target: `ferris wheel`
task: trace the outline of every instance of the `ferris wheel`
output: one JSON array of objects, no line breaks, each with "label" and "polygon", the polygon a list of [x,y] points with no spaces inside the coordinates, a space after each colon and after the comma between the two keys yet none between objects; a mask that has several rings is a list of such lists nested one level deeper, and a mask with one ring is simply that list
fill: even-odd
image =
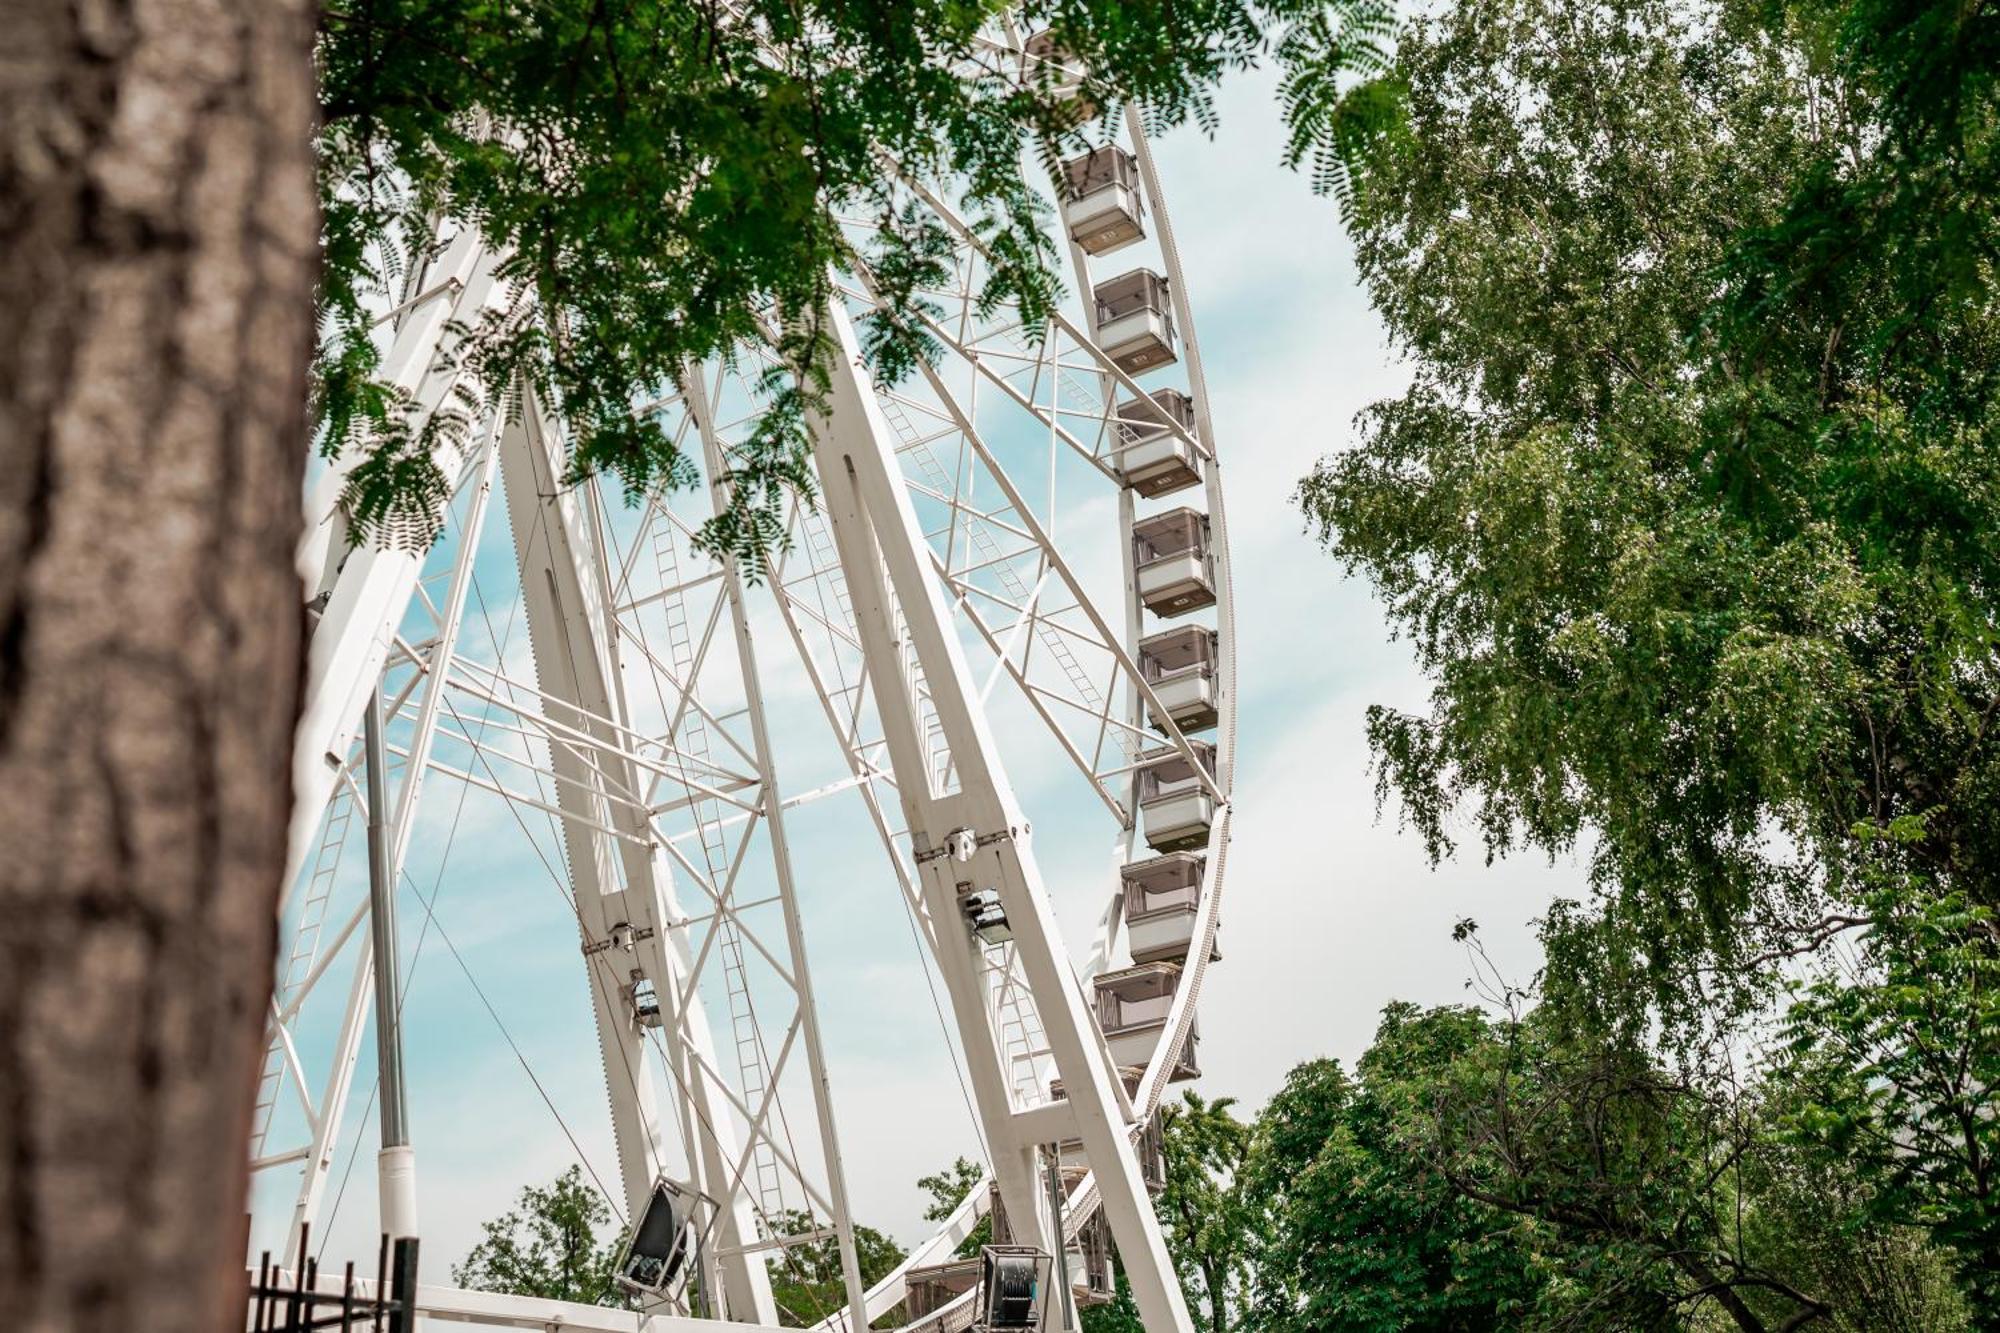
[{"label": "ferris wheel", "polygon": [[[270,1034],[251,1130],[256,1225],[294,1262],[342,1189],[342,1133],[381,1098],[385,1130],[378,1182],[383,1231],[413,1226],[417,1190],[391,1072],[373,1088],[359,1057],[371,1024],[423,1029],[396,976],[394,900],[416,932],[450,877],[418,889],[407,870],[413,847],[474,800],[505,808],[561,891],[575,934],[542,943],[586,976],[617,1160],[595,1175],[631,1236],[623,1271],[644,1313],[425,1286],[426,1314],[498,1326],[627,1330],[705,1318],[777,1326],[771,1274],[792,1246],[838,1244],[847,1299],[827,1329],[883,1320],[939,1332],[1004,1325],[990,1264],[1020,1256],[1055,1327],[1112,1293],[1112,1247],[1149,1329],[1192,1327],[1148,1197],[1163,1184],[1158,1114],[1170,1084],[1199,1075],[1196,1004],[1216,943],[1230,826],[1236,690],[1222,479],[1188,297],[1159,178],[1137,114],[1129,112],[1048,182],[1050,224],[1073,261],[1075,301],[1038,328],[979,302],[990,257],[940,181],[896,183],[952,235],[949,282],[922,295],[918,317],[941,354],[901,384],[877,383],[861,361],[854,325],[881,301],[865,263],[841,274],[830,322],[840,354],[811,442],[819,494],[788,509],[786,539],[758,579],[696,547],[694,532],[729,500],[731,457],[755,426],[769,381],[759,351],[686,371],[683,388],[643,405],[701,471],[699,484],[627,498],[606,482],[564,485],[564,424],[532,397],[438,440],[443,538],[427,552],[347,539],[337,470],[318,481],[302,561],[315,622],[295,774],[298,798]],[[836,826],[880,849],[839,873],[879,881],[880,931],[914,933],[949,1036],[950,1060],[984,1148],[987,1178],[892,1274],[863,1285],[805,922],[826,872],[818,841]],[[453,399],[458,331],[512,299],[476,233],[445,234],[382,320],[386,374],[427,411]],[[1038,859],[1054,840],[1113,851],[1098,873],[1045,882]],[[1061,51],[1008,31],[992,50],[1065,86]],[[1059,931],[1056,903],[1101,903],[1095,935],[1074,951]],[[1008,773],[1052,756],[1060,770],[1025,806]],[[983,1262],[954,1256],[982,1217],[999,1245]],[[477,946],[446,942],[477,986]],[[387,901],[356,886],[370,853]]]}]

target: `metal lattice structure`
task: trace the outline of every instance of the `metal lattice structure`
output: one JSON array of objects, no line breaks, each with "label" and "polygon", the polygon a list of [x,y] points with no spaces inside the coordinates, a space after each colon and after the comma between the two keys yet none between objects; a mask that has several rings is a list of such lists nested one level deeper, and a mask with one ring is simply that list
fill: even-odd
[{"label": "metal lattice structure", "polygon": [[[1148,1328],[1191,1328],[1148,1196],[1158,1182],[1156,1112],[1169,1083],[1197,1073],[1195,1007],[1215,945],[1229,834],[1236,689],[1222,480],[1187,294],[1157,175],[1136,115],[1050,185],[1051,215],[1073,259],[1078,305],[1031,332],[1011,309],[980,313],[986,254],[938,182],[897,183],[952,230],[952,282],[923,296],[942,357],[899,386],[875,383],[861,363],[853,325],[878,299],[866,269],[843,275],[831,322],[841,350],[825,414],[811,423],[819,497],[790,510],[788,541],[760,583],[695,548],[692,533],[727,497],[729,459],[758,415],[758,353],[686,371],[683,390],[645,405],[704,472],[698,491],[627,497],[563,483],[564,425],[529,396],[437,448],[453,487],[442,544],[429,554],[348,541],[331,473],[310,500],[315,528],[301,559],[317,612],[296,774],[293,884],[252,1147],[259,1179],[295,1172],[288,1236],[322,1222],[367,1024],[373,959],[365,912],[336,891],[361,804],[360,718],[378,692],[386,718],[389,873],[401,884],[422,811],[466,789],[503,802],[522,827],[550,830],[588,984],[617,1150],[621,1215],[636,1218],[662,1176],[703,1201],[694,1269],[643,1317],[658,1329],[699,1315],[776,1326],[769,1265],[789,1246],[838,1238],[850,1303],[827,1327],[904,1311],[908,1325],[951,1331],[973,1323],[973,1291],[952,1287],[950,1253],[982,1215],[1003,1211],[1009,1238],[1061,1258],[1077,1300],[1106,1297],[1113,1240]],[[991,1175],[893,1275],[863,1289],[804,933],[795,812],[831,800],[880,841],[884,912],[906,913],[937,972]],[[452,395],[456,330],[521,299],[493,278],[497,257],[464,232],[442,235],[382,322],[387,374],[429,411]],[[1007,764],[1026,731],[1075,770],[1068,782],[1117,851],[1101,881],[1063,890],[1105,896],[1098,934],[1079,958],[1065,946]],[[432,1315],[520,1327],[635,1328],[634,1313],[423,1287],[418,1306]],[[806,690],[847,775],[808,792],[787,790],[769,701]],[[487,523],[507,525],[526,659],[498,635],[471,646]],[[309,1059],[294,1035],[316,1005],[333,1036]],[[1060,55],[1007,35],[994,49],[1025,65]]]}]

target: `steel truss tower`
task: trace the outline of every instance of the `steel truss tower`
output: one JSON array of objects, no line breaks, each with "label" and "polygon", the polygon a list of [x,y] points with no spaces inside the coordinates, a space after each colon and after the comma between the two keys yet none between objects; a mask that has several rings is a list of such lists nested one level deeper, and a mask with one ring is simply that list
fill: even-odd
[{"label": "steel truss tower", "polygon": [[[442,790],[502,803],[523,829],[549,828],[589,990],[617,1155],[614,1207],[634,1219],[663,1177],[696,1201],[697,1271],[644,1314],[425,1287],[431,1314],[498,1326],[660,1330],[705,1317],[776,1327],[771,1266],[799,1245],[835,1245],[847,1304],[823,1325],[848,1329],[903,1307],[906,1325],[951,1333],[970,1324],[972,1292],[951,1287],[950,1254],[979,1218],[998,1210],[1012,1239],[1061,1256],[1078,1300],[1106,1295],[1110,1238],[1149,1329],[1192,1328],[1152,1207],[1158,1108],[1170,1082],[1197,1074],[1195,1005],[1216,941],[1229,831],[1236,692],[1222,480],[1187,296],[1157,176],[1135,116],[1050,186],[1051,216],[1066,234],[1082,305],[1038,330],[979,308],[983,243],[954,211],[948,182],[899,182],[957,238],[952,280],[921,315],[944,354],[905,386],[876,383],[860,359],[853,323],[877,303],[866,268],[843,277],[830,319],[840,353],[824,417],[810,422],[819,497],[792,507],[787,544],[759,584],[690,542],[703,516],[728,503],[729,459],[758,411],[756,348],[729,365],[685,367],[678,388],[642,405],[703,468],[706,493],[623,498],[564,482],[563,423],[531,395],[441,442],[435,461],[453,485],[441,547],[428,553],[349,540],[334,470],[315,487],[301,567],[316,618],[295,777],[300,800],[270,1045],[254,1124],[253,1165],[287,1247],[339,1196],[341,1146],[366,1100],[354,1077],[369,1022],[373,953],[342,857],[360,800],[360,718],[379,689],[388,726],[389,876],[415,897],[405,929],[427,929],[430,904],[406,870],[422,812]],[[833,1085],[804,933],[814,902],[792,816],[835,800],[883,846],[884,911],[907,917],[939,978],[991,1175],[894,1273],[866,1287],[858,1264]],[[446,234],[382,315],[386,373],[429,412],[455,390],[457,329],[525,299],[492,277],[498,257],[463,231]],[[1102,894],[1106,904],[1086,957],[1071,957],[1008,764],[1032,732],[1115,849],[1104,880],[1054,892]],[[809,694],[847,776],[808,792],[781,788],[787,728],[773,725],[776,681]],[[529,660],[492,632],[479,581],[512,580]],[[501,570],[486,519],[502,496],[513,562]],[[1007,32],[992,49],[1023,64],[1060,58]],[[1061,797],[1043,835],[1073,838],[1083,805]]]}]

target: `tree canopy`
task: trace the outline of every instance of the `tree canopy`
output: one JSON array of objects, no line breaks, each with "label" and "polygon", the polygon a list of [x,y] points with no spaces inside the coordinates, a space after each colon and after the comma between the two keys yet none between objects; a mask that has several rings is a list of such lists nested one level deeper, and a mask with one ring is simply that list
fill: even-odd
[{"label": "tree canopy", "polygon": [[1250,1294],[1238,1326],[1261,1333],[1314,1329],[1628,1333],[1633,1330],[1763,1333],[1814,1326],[1847,1333],[1942,1333],[1967,1327],[1967,1305],[1953,1288],[1949,1252],[1923,1231],[1871,1213],[1869,1175],[1839,1155],[1805,1150],[1782,1131],[1790,1110],[1784,1085],[1750,1085],[1666,1069],[1640,1050],[1615,1051],[1552,1023],[1553,1010],[1507,1006],[1390,1006],[1353,1075],[1327,1059],[1299,1065],[1257,1119],[1235,1193],[1251,1237]]},{"label": "tree canopy", "polygon": [[[321,170],[325,224],[324,325],[315,383],[324,450],[362,452],[345,500],[360,529],[427,540],[442,480],[428,459],[437,433],[463,428],[463,414],[450,409],[419,419],[411,400],[383,383],[371,327],[409,260],[446,226],[475,228],[500,256],[513,302],[476,328],[463,354],[492,398],[531,388],[557,406],[570,431],[573,475],[610,474],[631,491],[686,482],[691,466],[657,423],[635,409],[702,362],[759,345],[777,354],[759,427],[733,458],[736,501],[704,538],[752,562],[777,535],[782,497],[811,491],[803,426],[821,390],[834,270],[866,262],[889,301],[862,334],[878,370],[894,378],[934,350],[908,312],[943,275],[945,225],[894,182],[941,183],[991,254],[983,300],[1014,305],[1034,327],[1063,290],[1042,202],[1023,167],[1101,140],[1100,118],[1133,104],[1156,126],[1215,122],[1213,92],[1224,75],[1270,59],[1280,68],[1291,162],[1312,162],[1319,186],[1338,184],[1349,121],[1339,80],[1374,61],[1391,12],[1384,0],[1034,0],[1021,6],[924,0],[856,5],[818,0],[335,0],[320,10]],[[1081,95],[1065,95],[1053,63],[1010,58],[989,39],[1005,25],[1016,41],[1044,30],[1081,73]],[[842,225],[859,217],[867,240]]]},{"label": "tree canopy", "polygon": [[453,1281],[462,1287],[590,1304],[623,1305],[624,1296],[614,1279],[622,1239],[615,1232],[600,1238],[614,1218],[604,1196],[584,1181],[580,1167],[571,1165],[547,1187],[523,1186],[513,1210],[482,1224],[483,1237],[452,1271]]},{"label": "tree canopy", "polygon": [[[1305,509],[1338,558],[1375,581],[1436,686],[1427,715],[1376,709],[1369,723],[1384,786],[1437,855],[1450,849],[1449,812],[1468,805],[1487,850],[1588,848],[1601,896],[1601,966],[1640,970],[1685,1001],[1694,959],[1742,962],[1843,929],[1862,868],[1883,850],[1856,826],[1922,821],[1898,853],[1982,903],[1995,899],[1994,615],[1996,469],[1992,74],[1967,53],[1991,50],[1991,18],[1956,6],[1510,1],[1446,6],[1402,34],[1393,76],[1406,91],[1400,123],[1369,141],[1349,217],[1370,296],[1415,371],[1409,391],[1368,409],[1358,449],[1326,458],[1300,490]],[[1951,57],[1920,55],[1939,24],[1956,24]]]},{"label": "tree canopy", "polygon": [[1185,1090],[1180,1099],[1161,1106],[1165,1182],[1156,1204],[1191,1312],[1204,1311],[1210,1333],[1226,1333],[1231,1326],[1231,1307],[1238,1302],[1246,1271],[1248,1231],[1233,1183],[1249,1141],[1249,1130],[1233,1115],[1233,1098],[1207,1100],[1193,1090]]},{"label": "tree canopy", "polygon": [[[1352,1079],[1336,1061],[1320,1059],[1300,1064],[1258,1118],[1238,1203],[1256,1231],[1251,1287],[1243,1325],[1263,1333],[1303,1328],[1343,1328],[1359,1333],[1494,1333],[1519,1327],[1545,1281],[1517,1237],[1526,1227],[1458,1194],[1400,1134],[1388,1105],[1391,1088]],[[1425,1033],[1429,1039],[1459,1046],[1463,1020],[1447,1013]],[[1379,1044],[1369,1057],[1371,1071],[1402,1057]]]},{"label": "tree canopy", "polygon": [[[809,1327],[848,1305],[837,1239],[829,1238],[786,1246],[772,1268],[772,1292],[781,1323],[793,1327]],[[872,1286],[902,1262],[907,1252],[890,1237],[872,1227],[857,1223],[853,1228],[857,1261],[863,1286]],[[770,1224],[787,1235],[808,1232],[820,1224],[809,1212],[789,1209]]]},{"label": "tree canopy", "polygon": [[[1775,1191],[1758,1216],[1825,1220],[1793,1185],[1838,1178],[1825,1253],[1895,1255],[1919,1227],[1949,1255],[1976,1328],[2000,1319],[1990,1114],[2000,1065],[1996,712],[2000,489],[2000,305],[1994,288],[2000,248],[2000,24],[1992,7],[1904,0],[1462,1],[1426,10],[1404,27],[1383,82],[1399,110],[1356,139],[1346,214],[1370,297],[1413,371],[1410,389],[1365,411],[1356,449],[1324,458],[1298,492],[1309,521],[1339,560],[1374,581],[1434,685],[1428,711],[1370,711],[1380,792],[1442,857],[1466,816],[1489,857],[1524,849],[1587,856],[1594,894],[1549,911],[1533,1009],[1505,1019],[1433,1016],[1401,1036],[1400,1080],[1433,1070],[1422,1149],[1457,1193],[1606,1249],[1676,1308],[1731,1292],[1735,1322],[1839,1320],[1866,1304],[1833,1293],[1853,1264],[1760,1259],[1742,1220],[1715,1211],[1753,1187]],[[1478,1038],[1442,1064],[1409,1037],[1469,1026]]]}]

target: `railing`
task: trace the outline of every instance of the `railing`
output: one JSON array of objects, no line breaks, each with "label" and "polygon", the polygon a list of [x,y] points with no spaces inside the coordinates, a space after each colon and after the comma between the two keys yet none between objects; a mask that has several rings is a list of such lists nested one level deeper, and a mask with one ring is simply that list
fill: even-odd
[{"label": "railing", "polygon": [[[245,1328],[250,1333],[305,1333],[309,1330],[340,1330],[344,1333],[416,1333],[418,1240],[404,1237],[392,1243],[386,1235],[381,1240],[374,1280],[357,1282],[354,1263],[347,1263],[337,1285],[322,1275],[317,1258],[303,1257],[299,1268],[289,1275],[274,1263],[269,1250],[263,1253],[257,1274],[249,1287]],[[301,1227],[299,1253],[306,1257],[311,1228]]]}]

